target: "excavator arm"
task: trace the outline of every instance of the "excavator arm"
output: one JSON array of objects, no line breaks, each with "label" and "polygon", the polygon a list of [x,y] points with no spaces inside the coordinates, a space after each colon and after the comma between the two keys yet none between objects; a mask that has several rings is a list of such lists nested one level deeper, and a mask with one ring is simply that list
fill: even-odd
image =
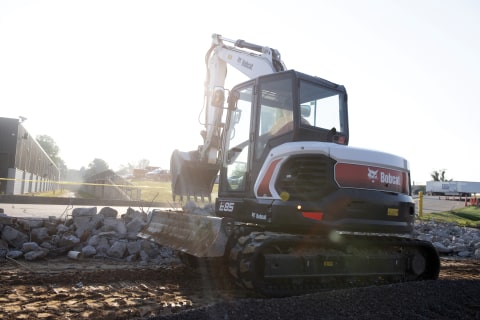
[{"label": "excavator arm", "polygon": [[[207,70],[205,84],[204,105],[203,109],[205,130],[201,132],[203,143],[196,151],[184,152],[176,150],[172,154],[170,166],[172,177],[172,191],[173,201],[178,195],[182,201],[184,196],[189,197],[210,197],[215,179],[219,171],[221,155],[224,150],[221,144],[222,135],[225,130],[225,123],[222,119],[225,99],[225,82],[227,74],[227,66],[231,66],[250,78],[286,70],[286,65],[282,62],[279,51],[265,46],[261,46],[241,40],[232,40],[213,33],[211,46],[207,53],[205,59]],[[226,41],[234,45],[225,45]]]},{"label": "excavator arm", "polygon": [[[224,95],[225,91],[224,85],[227,74],[227,64],[238,70],[251,79],[259,76],[276,72],[285,71],[286,67],[280,58],[280,53],[274,49],[249,43],[243,40],[231,40],[223,37],[217,34],[213,34],[212,39],[212,45],[208,51],[206,56],[207,74],[205,84],[205,130],[202,135],[204,138],[204,144],[199,147],[200,157],[200,161],[205,161],[213,164],[219,161],[220,138],[224,124],[222,120],[223,108],[225,99]],[[234,43],[234,46],[225,45],[225,42],[229,42]],[[241,48],[249,49],[243,51]]]}]

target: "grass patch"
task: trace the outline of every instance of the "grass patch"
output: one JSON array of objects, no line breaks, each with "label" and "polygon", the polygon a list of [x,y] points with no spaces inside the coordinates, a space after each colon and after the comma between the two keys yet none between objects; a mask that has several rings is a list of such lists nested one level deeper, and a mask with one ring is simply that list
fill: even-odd
[{"label": "grass patch", "polygon": [[432,213],[425,213],[418,219],[423,220],[433,220],[441,222],[445,222],[455,224],[460,226],[480,228],[480,207],[470,206],[446,212]]},{"label": "grass patch", "polygon": [[[172,203],[173,201],[170,182],[163,182],[147,180],[134,180],[130,182],[141,190],[141,200],[147,202],[153,202]],[[214,202],[217,196],[218,190],[218,186],[219,185],[215,184],[212,193],[212,202]],[[175,202],[179,202],[178,196]],[[198,199],[200,203],[202,199]],[[209,201],[206,198],[205,201]]]},{"label": "grass patch", "polygon": [[[173,203],[173,201],[170,182],[166,182],[147,180],[131,180],[132,185],[140,190],[140,200],[148,203],[155,202],[169,204]],[[61,197],[66,196],[72,191],[68,189],[63,189],[54,191],[31,193],[22,196],[54,197]],[[77,198],[85,198],[92,199],[96,197],[83,191],[74,191]],[[214,185],[211,197],[212,201],[214,203],[218,193],[218,184],[214,184]],[[196,200],[199,205],[202,203],[200,198]],[[180,203],[179,197],[176,198],[176,204]],[[187,201],[184,198],[182,205]],[[76,185],[74,189],[79,189]],[[209,200],[205,198],[206,203]]]},{"label": "grass patch", "polygon": [[78,198],[91,199],[95,199],[95,197],[93,195],[83,191],[77,191],[76,193],[75,191],[75,196]]},{"label": "grass patch", "polygon": [[24,194],[24,196],[29,196],[48,197],[61,197],[66,195],[71,191],[67,190],[63,189],[64,190],[53,190],[46,192],[28,193]]},{"label": "grass patch", "polygon": [[130,182],[141,191],[141,200],[148,202],[166,202],[164,203],[172,202],[172,195],[171,191],[170,182],[162,182],[143,180],[134,180]]}]

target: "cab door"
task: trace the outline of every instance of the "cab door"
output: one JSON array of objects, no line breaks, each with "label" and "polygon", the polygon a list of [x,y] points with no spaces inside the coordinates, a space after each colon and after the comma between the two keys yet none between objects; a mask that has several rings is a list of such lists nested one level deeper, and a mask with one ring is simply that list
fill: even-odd
[{"label": "cab door", "polygon": [[221,174],[221,179],[220,192],[238,197],[248,191],[248,186],[250,178],[249,174],[251,167],[251,150],[253,114],[252,110],[254,101],[254,97],[253,93],[254,83],[252,82],[246,86],[238,90],[239,98],[236,103],[235,110],[230,111],[230,116],[227,123],[228,128],[225,139],[226,150],[223,159],[223,164]]}]

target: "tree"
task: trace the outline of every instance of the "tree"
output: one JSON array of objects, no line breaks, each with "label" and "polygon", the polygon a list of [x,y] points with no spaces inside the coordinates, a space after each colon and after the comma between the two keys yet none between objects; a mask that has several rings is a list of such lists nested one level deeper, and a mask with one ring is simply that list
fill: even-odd
[{"label": "tree", "polygon": [[138,163],[136,167],[138,169],[144,169],[149,166],[150,162],[149,160],[145,159],[141,159]]},{"label": "tree", "polygon": [[60,149],[56,143],[53,138],[47,135],[37,135],[36,140],[45,152],[55,164],[59,170],[61,177],[65,177],[68,169],[63,160],[58,156]]},{"label": "tree", "polygon": [[47,135],[38,135],[37,134],[36,139],[39,144],[48,156],[57,164],[58,158],[59,160],[58,154],[60,149],[59,148],[54,140],[54,139]]},{"label": "tree", "polygon": [[119,172],[131,172],[135,169],[144,169],[149,166],[150,161],[147,159],[140,159],[137,164],[131,163],[126,164],[128,165],[121,165],[120,168]]},{"label": "tree", "polygon": [[140,159],[136,164],[134,163],[129,163],[126,165],[120,165],[120,169],[115,173],[121,176],[125,176],[133,173],[135,169],[144,169],[149,166],[150,162],[148,159]]},{"label": "tree", "polygon": [[57,159],[56,164],[60,172],[60,178],[63,180],[65,180],[66,175],[67,177],[68,168],[65,163],[64,160],[59,157],[57,157]]},{"label": "tree", "polygon": [[85,171],[85,177],[89,177],[102,172],[109,170],[109,166],[103,159],[95,158],[88,166],[88,167]]},{"label": "tree", "polygon": [[434,181],[452,181],[453,179],[446,180],[445,174],[446,170],[444,169],[440,169],[442,170],[435,170],[431,172],[431,176]]}]

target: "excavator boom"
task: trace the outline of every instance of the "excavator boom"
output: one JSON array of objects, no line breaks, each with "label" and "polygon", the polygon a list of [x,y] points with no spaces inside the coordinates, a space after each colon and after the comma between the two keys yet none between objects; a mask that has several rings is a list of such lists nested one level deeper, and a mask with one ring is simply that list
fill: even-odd
[{"label": "excavator boom", "polygon": [[[204,122],[205,130],[201,132],[203,139],[203,144],[199,146],[197,150],[186,152],[176,150],[171,154],[170,169],[172,177],[172,194],[174,202],[178,195],[182,201],[184,196],[188,198],[210,197],[214,183],[220,168],[221,156],[224,151],[221,145],[222,137],[225,127],[225,121],[222,120],[225,101],[225,88],[224,88],[228,65],[235,68],[250,78],[286,70],[286,66],[281,59],[278,50],[250,43],[243,40],[232,40],[213,33],[211,46],[207,53],[205,59],[207,67],[207,73],[205,82],[204,105],[205,120]],[[226,45],[225,42],[233,43],[233,46]]]}]

